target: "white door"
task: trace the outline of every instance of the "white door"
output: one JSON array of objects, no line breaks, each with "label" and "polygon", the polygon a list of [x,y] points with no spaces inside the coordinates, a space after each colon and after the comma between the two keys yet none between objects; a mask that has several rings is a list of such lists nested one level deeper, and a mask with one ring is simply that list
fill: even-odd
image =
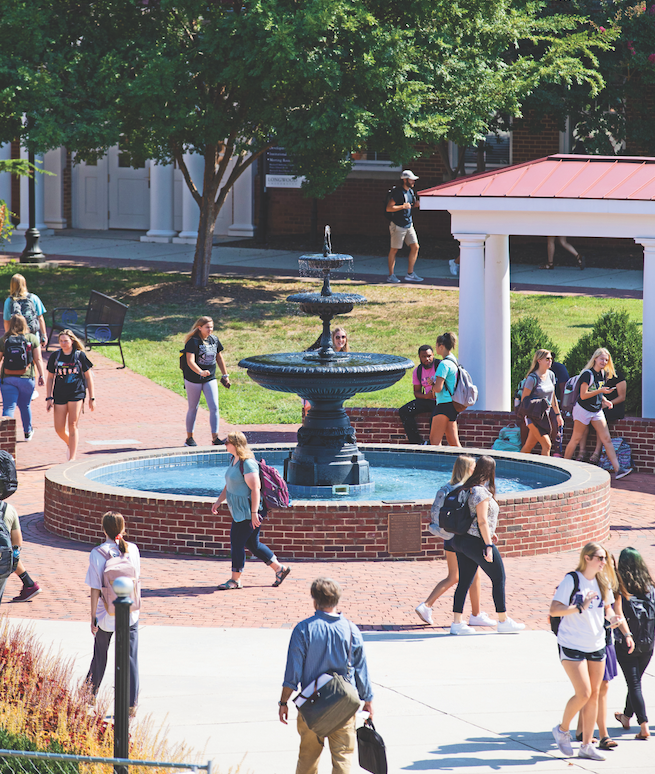
[{"label": "white door", "polygon": [[109,228],[146,230],[150,228],[149,175],[149,171],[144,163],[143,167],[135,169],[131,167],[127,156],[116,146],[109,150],[107,157],[109,188]]},{"label": "white door", "polygon": [[108,196],[107,173],[107,157],[103,157],[95,163],[81,162],[73,165],[74,187],[75,204],[73,208],[73,227],[82,229],[103,230],[108,229]]}]

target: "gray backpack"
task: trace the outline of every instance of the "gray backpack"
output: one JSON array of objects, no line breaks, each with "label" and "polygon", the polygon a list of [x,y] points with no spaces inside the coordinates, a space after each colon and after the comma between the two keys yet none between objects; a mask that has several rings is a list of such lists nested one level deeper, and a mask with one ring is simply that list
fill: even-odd
[{"label": "gray backpack", "polygon": [[[449,355],[444,359],[449,359],[456,364],[457,370],[457,379],[455,387],[452,393],[452,403],[458,414],[477,403],[478,396],[478,388],[473,382],[470,374]],[[444,386],[449,393],[450,391],[444,380]]]}]

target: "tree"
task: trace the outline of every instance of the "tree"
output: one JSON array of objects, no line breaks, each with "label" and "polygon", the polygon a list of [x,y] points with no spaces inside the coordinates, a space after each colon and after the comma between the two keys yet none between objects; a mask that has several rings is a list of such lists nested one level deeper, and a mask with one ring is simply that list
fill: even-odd
[{"label": "tree", "polygon": [[510,331],[511,357],[512,362],[511,377],[513,394],[519,384],[527,375],[535,352],[539,349],[549,350],[556,361],[559,359],[560,353],[559,347],[545,334],[537,318],[532,316],[525,316],[512,323]]}]

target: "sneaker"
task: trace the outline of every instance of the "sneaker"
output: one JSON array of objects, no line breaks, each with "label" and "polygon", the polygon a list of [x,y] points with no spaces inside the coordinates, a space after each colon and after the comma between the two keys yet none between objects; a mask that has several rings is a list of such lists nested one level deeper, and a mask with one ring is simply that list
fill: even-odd
[{"label": "sneaker", "polygon": [[431,608],[426,605],[425,603],[421,603],[415,610],[420,619],[424,622],[429,625],[433,625],[432,612]]},{"label": "sneaker", "polygon": [[212,440],[212,445],[217,446],[221,446],[223,445],[223,441],[218,437]]},{"label": "sneaker", "polygon": [[618,471],[616,472],[615,477],[616,480],[620,479],[628,475],[632,472],[633,468],[629,468],[627,469],[620,467]]},{"label": "sneaker", "polygon": [[452,623],[450,627],[450,635],[477,635],[478,633],[474,628],[470,626],[463,622],[458,623]]},{"label": "sneaker", "polygon": [[387,281],[389,283],[400,283],[400,281],[395,274],[393,274],[388,276]]},{"label": "sneaker", "polygon": [[36,390],[35,390],[33,392],[30,400],[33,401],[39,398],[39,392]]},{"label": "sneaker", "polygon": [[573,757],[573,749],[571,743],[570,735],[568,731],[564,732],[561,729],[558,723],[552,730],[552,733],[559,749],[562,754],[568,757]]},{"label": "sneaker", "polygon": [[455,259],[450,259],[449,262],[450,273],[454,276],[458,276],[459,274],[459,265],[457,264]]},{"label": "sneaker", "polygon": [[497,627],[498,622],[490,617],[485,611],[481,611],[479,615],[475,616],[471,614],[469,618],[469,626],[478,626]]},{"label": "sneaker", "polygon": [[197,446],[197,442],[192,438],[194,437],[190,437],[188,438],[187,438],[184,445],[190,447],[195,447]]},{"label": "sneaker", "polygon": [[25,441],[27,442],[31,441],[34,435],[34,431],[33,429],[26,433],[25,434]]},{"label": "sneaker", "polygon": [[580,748],[578,753],[578,757],[598,761],[602,761],[606,760],[605,756],[601,753],[591,744],[582,744]]},{"label": "sneaker", "polygon": [[498,626],[497,629],[498,633],[517,633],[521,631],[525,628],[525,624],[515,622],[514,620],[509,617],[508,616],[504,622],[498,622]]},{"label": "sneaker", "polygon": [[421,282],[424,280],[414,272],[410,273],[412,274],[407,274],[404,278],[405,281],[412,282]]},{"label": "sneaker", "polygon": [[23,587],[19,595],[13,598],[12,602],[16,603],[23,602],[27,602],[40,593],[41,589],[37,583],[34,583],[34,585],[30,587],[24,586]]}]

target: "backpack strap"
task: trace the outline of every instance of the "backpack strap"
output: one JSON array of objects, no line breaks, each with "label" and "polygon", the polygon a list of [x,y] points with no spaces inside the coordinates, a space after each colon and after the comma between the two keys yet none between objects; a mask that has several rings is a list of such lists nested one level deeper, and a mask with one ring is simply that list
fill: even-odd
[{"label": "backpack strap", "polygon": [[571,605],[575,597],[579,590],[579,577],[577,571],[571,571],[566,574],[571,576],[573,580],[573,589],[569,601],[569,606]]},{"label": "backpack strap", "polygon": [[[457,372],[457,376],[456,385],[457,387],[457,381],[459,378],[459,364],[454,357],[449,354],[444,358],[443,358],[442,362],[446,360],[450,360],[456,366]],[[452,397],[454,392],[449,389],[446,382],[446,378],[444,376],[444,382],[443,386]]]},{"label": "backpack strap", "polygon": [[423,389],[422,385],[422,381],[423,364],[419,363],[416,370],[417,378],[419,382],[419,386]]}]

